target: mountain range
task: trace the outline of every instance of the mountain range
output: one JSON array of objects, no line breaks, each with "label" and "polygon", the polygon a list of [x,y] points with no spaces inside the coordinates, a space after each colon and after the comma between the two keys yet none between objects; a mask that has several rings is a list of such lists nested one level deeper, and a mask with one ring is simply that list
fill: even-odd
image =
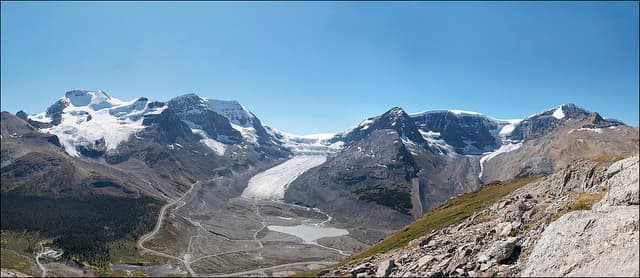
[{"label": "mountain range", "polygon": [[352,237],[363,244],[371,245],[429,212],[452,197],[476,190],[493,181],[550,175],[572,164],[575,160],[638,151],[638,129],[572,104],[564,104],[522,119],[502,120],[474,112],[455,110],[438,110],[407,114],[402,108],[394,107],[378,116],[368,118],[353,127],[338,133],[301,136],[287,133],[266,125],[246,107],[237,102],[203,98],[195,94],[182,95],[166,101],[156,101],[143,97],[128,101],[119,100],[100,90],[71,90],[40,114],[1,112],[1,193],[59,199],[101,196],[129,199],[149,198],[162,202],[179,199],[197,182],[219,178],[237,181],[227,186],[212,186],[199,193],[209,206],[231,209],[225,202],[241,195],[251,177],[295,157],[322,156],[327,158],[296,174],[285,186],[281,202],[316,209],[329,215],[333,226],[349,230]]}]

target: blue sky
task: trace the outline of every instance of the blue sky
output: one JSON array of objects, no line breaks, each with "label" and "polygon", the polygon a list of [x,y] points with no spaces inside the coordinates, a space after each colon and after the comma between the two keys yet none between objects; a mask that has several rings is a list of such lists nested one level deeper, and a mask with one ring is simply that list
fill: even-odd
[{"label": "blue sky", "polygon": [[238,100],[269,125],[288,132],[301,134],[339,131],[397,105],[410,112],[445,108],[477,111],[498,118],[521,118],[557,105],[570,102],[637,126],[639,110],[638,2],[538,2],[532,3],[516,2],[405,2],[401,3],[383,2],[195,2],[187,3],[165,2],[55,2],[1,2],[1,109],[14,113],[21,109],[31,113],[41,112],[68,90],[76,88],[103,89],[118,98],[128,100],[141,95],[161,101],[190,91],[209,98]]}]

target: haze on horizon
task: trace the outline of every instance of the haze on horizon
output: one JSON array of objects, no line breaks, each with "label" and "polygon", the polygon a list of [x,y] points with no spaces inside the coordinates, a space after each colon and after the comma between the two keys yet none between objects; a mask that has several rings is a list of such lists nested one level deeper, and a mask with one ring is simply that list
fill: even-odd
[{"label": "haze on horizon", "polygon": [[436,109],[458,109],[475,111],[500,119],[522,118],[564,103],[572,103],[637,127],[639,111],[638,2],[439,3],[431,2],[333,2],[292,3],[288,2],[255,3],[215,2],[176,3],[162,2],[65,2],[1,2],[1,86],[2,110],[40,113],[67,91],[76,88],[101,89],[124,101],[141,96],[163,101],[179,95],[192,92],[208,98],[237,100],[274,128],[297,134],[337,132],[357,124],[366,117],[377,115],[396,105],[410,113]]}]

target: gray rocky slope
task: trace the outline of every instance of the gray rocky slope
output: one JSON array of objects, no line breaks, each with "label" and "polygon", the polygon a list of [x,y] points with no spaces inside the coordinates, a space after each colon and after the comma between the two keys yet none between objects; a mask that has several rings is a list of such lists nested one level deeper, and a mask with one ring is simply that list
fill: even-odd
[{"label": "gray rocky slope", "polygon": [[[510,179],[515,176],[546,175],[567,165],[573,159],[638,150],[638,128],[627,126],[572,105],[564,105],[532,116],[520,122],[497,120],[477,113],[441,110],[408,115],[400,108],[394,108],[381,115],[367,119],[357,126],[329,139],[327,143],[344,146],[334,150],[325,163],[304,173],[291,183],[285,195],[286,202],[319,208],[333,215],[332,224],[346,228],[361,241],[372,244],[414,220],[454,195],[475,190],[486,181]],[[180,197],[196,180],[207,180],[217,176],[230,178],[251,175],[288,159],[295,151],[284,138],[263,125],[256,116],[237,102],[206,99],[190,93],[165,102],[153,101],[143,97],[124,103],[102,91],[74,90],[68,92],[45,111],[37,115],[2,113],[2,192],[17,190],[38,194],[108,193],[114,195],[147,195],[162,199]],[[109,145],[109,139],[86,136],[111,128],[130,125],[132,121],[140,124],[134,133],[128,134],[121,143]],[[506,145],[522,144],[520,148],[481,160]],[[106,120],[117,120],[118,125],[109,125]],[[308,144],[309,148],[326,145]]]},{"label": "gray rocky slope", "polygon": [[[254,173],[278,163],[289,156],[290,152],[272,141],[257,118],[236,102],[216,102],[216,106],[208,105],[206,100],[192,94],[177,97],[166,103],[139,98],[129,103],[121,104],[103,91],[72,90],[45,111],[40,118],[19,111],[15,116],[7,112],[2,112],[1,131],[2,156],[1,160],[2,192],[11,191],[37,195],[70,196],[93,194],[102,194],[118,196],[135,196],[146,195],[161,199],[173,198],[182,194],[197,180],[206,180],[216,176],[231,177],[248,173]],[[108,148],[108,141],[103,138],[95,140],[84,140],[83,134],[92,134],[106,129],[105,135],[109,135],[111,126],[104,122],[105,117],[99,118],[107,109],[110,118],[116,118],[124,127],[127,122],[136,121],[141,123],[140,129],[112,148]],[[216,152],[204,143],[203,136],[226,142],[224,152]],[[251,141],[230,125],[236,124],[254,131]],[[57,133],[51,132],[51,127],[71,126]],[[85,126],[98,122],[91,130]],[[64,144],[64,140],[76,140],[69,144]],[[201,129],[201,133],[194,132],[195,128]],[[72,139],[63,136],[73,134]],[[79,154],[76,158],[71,154],[75,152]]]},{"label": "gray rocky slope", "polygon": [[[638,167],[640,158],[636,155],[613,163],[585,160],[575,161],[568,167],[538,181],[523,186],[492,205],[461,222],[432,232],[412,241],[405,247],[369,257],[337,268],[319,272],[320,276],[481,276],[629,276],[636,277],[640,276],[639,237],[640,228]],[[579,205],[594,202],[591,206]]]},{"label": "gray rocky slope", "polygon": [[[638,129],[613,120],[605,120],[597,113],[588,111],[571,104],[567,104],[531,116],[521,121],[509,121],[497,120],[474,112],[431,111],[409,115],[400,108],[394,108],[379,116],[368,118],[359,125],[336,136],[331,140],[344,142],[344,147],[337,153],[329,157],[325,163],[306,172],[291,183],[285,195],[285,201],[311,207],[317,207],[331,214],[335,224],[347,228],[360,240],[372,244],[406,225],[449,198],[458,194],[471,191],[490,181],[550,174],[568,165],[575,159],[589,158],[626,152],[638,152]],[[509,151],[498,151],[504,147],[514,147]]]}]

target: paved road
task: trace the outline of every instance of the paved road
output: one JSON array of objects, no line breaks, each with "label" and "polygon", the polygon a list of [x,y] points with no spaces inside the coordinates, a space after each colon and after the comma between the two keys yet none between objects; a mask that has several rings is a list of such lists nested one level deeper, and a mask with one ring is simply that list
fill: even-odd
[{"label": "paved road", "polygon": [[[190,189],[186,192],[179,198],[163,206],[160,211],[156,224],[154,228],[151,232],[141,236],[137,244],[140,249],[152,253],[156,255],[162,256],[174,259],[179,261],[183,263],[189,272],[193,277],[197,276],[195,272],[191,269],[189,259],[190,257],[188,253],[182,258],[171,255],[147,248],[143,244],[154,236],[159,231],[162,226],[166,211],[169,207],[173,206],[185,199],[200,182],[199,181],[193,184],[192,184]],[[175,208],[177,209],[185,205],[184,203]]]}]

